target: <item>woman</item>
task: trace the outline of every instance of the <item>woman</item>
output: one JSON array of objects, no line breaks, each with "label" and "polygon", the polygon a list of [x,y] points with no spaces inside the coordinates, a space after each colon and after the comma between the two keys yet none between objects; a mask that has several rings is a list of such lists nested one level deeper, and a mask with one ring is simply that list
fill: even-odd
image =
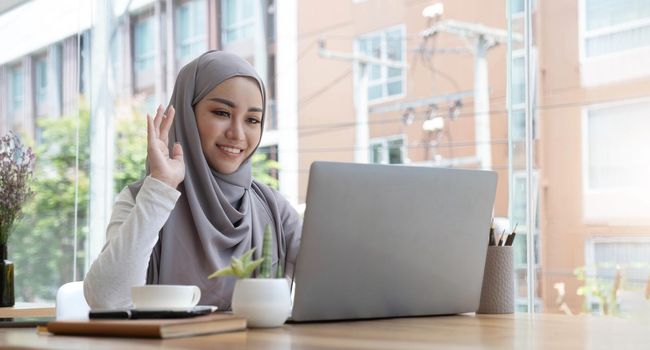
[{"label": "woman", "polygon": [[248,62],[232,54],[220,51],[209,51],[182,68],[178,75],[169,106],[165,112],[159,107],[154,118],[148,117],[148,177],[126,188],[118,195],[107,231],[107,243],[85,277],[84,293],[90,308],[121,308],[131,306],[130,290],[132,286],[147,284],[188,284],[200,286],[202,293],[200,303],[218,306],[222,310],[229,309],[235,280],[231,277],[208,280],[207,276],[214,271],[229,264],[231,256],[239,256],[252,247],[256,247],[255,258],[260,256],[264,228],[268,223],[274,230],[273,266],[285,265],[286,276],[291,276],[300,239],[301,223],[298,214],[279,193],[251,179],[251,157],[259,145],[264,125],[266,100],[263,82]]}]

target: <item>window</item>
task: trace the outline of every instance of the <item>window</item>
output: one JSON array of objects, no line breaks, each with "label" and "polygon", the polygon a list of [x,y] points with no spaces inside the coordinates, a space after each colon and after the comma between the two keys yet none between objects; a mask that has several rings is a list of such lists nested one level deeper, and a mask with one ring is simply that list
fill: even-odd
[{"label": "window", "polygon": [[207,30],[206,19],[207,13],[205,0],[192,0],[181,4],[176,10],[176,20],[177,26],[176,30],[177,56],[181,61],[192,59],[204,52],[207,48],[207,41],[206,36]]},{"label": "window", "polygon": [[18,65],[9,69],[9,102],[8,107],[9,116],[7,124],[9,128],[13,128],[16,119],[22,111],[24,102],[24,93],[23,70],[22,66]]},{"label": "window", "polygon": [[140,19],[135,23],[134,32],[134,71],[144,71],[153,68],[155,57],[155,49],[154,40],[158,40],[154,36],[154,26],[155,24],[153,15],[145,18]]},{"label": "window", "polygon": [[[516,142],[524,140],[525,136],[525,62],[523,50],[513,52],[512,65],[511,69],[513,73],[511,77],[512,81],[510,95],[512,106],[512,110],[510,114],[512,121],[511,136],[512,140]],[[535,60],[536,50],[532,50],[531,68],[532,72],[536,73],[536,67]],[[533,138],[537,138],[537,126],[536,117],[534,114],[533,119]],[[535,87],[535,75],[533,75],[531,86]]]},{"label": "window", "polygon": [[586,155],[587,162],[585,170],[587,177],[587,190],[619,189],[624,188],[647,188],[650,177],[650,152],[645,151],[650,149],[650,139],[647,132],[650,128],[650,100],[641,102],[629,103],[616,105],[603,108],[589,108],[586,113]]},{"label": "window", "polygon": [[250,38],[253,36],[253,31],[255,20],[255,9],[256,3],[252,0],[222,0],[222,11],[223,15],[222,22],[222,39],[224,44],[225,44]]},{"label": "window", "polygon": [[[623,315],[639,305],[627,305],[630,301],[623,298],[630,293],[638,293],[643,296],[650,272],[650,235],[630,237],[616,235],[611,237],[594,237],[586,242],[585,251],[585,262],[583,286],[586,292],[588,305],[591,312],[597,314]],[[595,295],[592,291],[599,290],[600,295]],[[616,282],[618,278],[618,288],[614,290]],[[606,308],[604,304],[608,304]]]},{"label": "window", "polygon": [[[371,33],[363,36],[357,39],[357,50],[361,53],[384,60],[388,60],[400,62],[405,62],[406,57],[405,50],[405,30],[404,26],[390,28],[383,31]],[[405,93],[405,69],[401,68],[392,68],[375,64],[370,64],[367,68],[366,74],[368,74],[368,101],[377,101],[387,97],[398,96]]]},{"label": "window", "polygon": [[584,34],[583,41],[585,57],[592,57],[629,50],[637,48],[650,46],[650,5],[649,1],[629,0],[584,0],[583,8],[584,14],[583,28]]},{"label": "window", "polygon": [[522,15],[525,9],[525,0],[512,0],[510,1],[510,5],[511,13],[514,15]]},{"label": "window", "polygon": [[47,104],[48,76],[48,71],[47,56],[42,56],[38,57],[34,60],[35,80],[35,98],[39,115],[41,115],[44,108],[47,108],[46,104]]},{"label": "window", "polygon": [[403,136],[390,137],[390,138],[377,139],[370,141],[370,163],[387,164],[404,164],[404,140]]}]

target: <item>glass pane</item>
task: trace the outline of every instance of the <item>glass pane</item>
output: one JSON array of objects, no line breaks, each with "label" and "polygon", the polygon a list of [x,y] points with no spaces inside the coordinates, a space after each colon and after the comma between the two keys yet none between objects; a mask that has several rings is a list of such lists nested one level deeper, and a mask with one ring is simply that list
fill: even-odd
[{"label": "glass pane", "polygon": [[512,67],[512,72],[511,99],[513,105],[522,105],[525,101],[525,65],[524,57],[520,57],[513,58]]},{"label": "glass pane", "polygon": [[396,81],[398,82],[392,82],[387,84],[387,95],[389,96],[398,95],[402,93],[403,91],[403,85],[401,81]]},{"label": "glass pane", "polygon": [[586,40],[586,52],[587,56],[594,56],[623,51],[636,48],[650,46],[650,26],[646,26],[644,27],[608,34],[597,36]]},{"label": "glass pane", "polygon": [[383,144],[379,143],[371,145],[371,153],[370,162],[373,163],[383,163]]},{"label": "glass pane", "polygon": [[636,103],[627,105],[593,110],[588,112],[588,142],[589,156],[588,161],[589,165],[588,182],[591,189],[643,188],[650,177],[650,152],[629,152],[634,149],[650,149],[650,139],[647,134],[647,130],[650,130],[650,103]]},{"label": "glass pane", "polygon": [[584,0],[585,4],[586,20],[586,29],[591,30],[628,23],[638,20],[650,18],[650,3],[642,0]]},{"label": "glass pane", "polygon": [[395,140],[388,141],[388,164],[403,164],[403,139]]},{"label": "glass pane", "polygon": [[383,95],[383,87],[380,85],[375,85],[373,86],[369,86],[368,93],[368,99],[371,100],[381,98]]},{"label": "glass pane", "polygon": [[11,69],[10,76],[11,94],[12,108],[13,112],[22,109],[24,92],[22,91],[24,90],[23,83],[24,85],[23,71],[22,67],[16,67]]}]

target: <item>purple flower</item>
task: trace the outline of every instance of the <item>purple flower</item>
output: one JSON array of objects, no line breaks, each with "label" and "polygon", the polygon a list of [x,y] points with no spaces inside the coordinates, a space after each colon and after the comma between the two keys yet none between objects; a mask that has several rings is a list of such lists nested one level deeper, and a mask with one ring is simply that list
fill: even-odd
[{"label": "purple flower", "polygon": [[21,210],[23,205],[33,194],[30,188],[30,181],[33,175],[35,155],[30,147],[25,147],[21,142],[19,137],[15,133],[11,132],[0,138],[0,244],[6,244],[13,228],[15,221],[21,217]]}]

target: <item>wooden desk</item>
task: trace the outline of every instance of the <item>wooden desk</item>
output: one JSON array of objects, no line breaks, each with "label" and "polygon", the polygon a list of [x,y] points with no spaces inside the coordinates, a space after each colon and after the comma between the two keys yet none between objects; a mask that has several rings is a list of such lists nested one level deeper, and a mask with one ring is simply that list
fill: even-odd
[{"label": "wooden desk", "polygon": [[37,334],[34,329],[0,329],[0,346],[6,347],[50,349],[143,349],[337,349],[443,349],[456,348],[541,349],[647,349],[650,345],[650,325],[628,320],[585,316],[541,315],[516,314],[512,315],[470,315],[412,318],[366,321],[303,324],[288,324],[281,328],[252,330],[241,332],[186,338],[164,340],[70,337]]},{"label": "wooden desk", "polygon": [[55,317],[55,306],[52,304],[34,303],[16,302],[13,307],[4,307],[0,308],[0,318],[23,317]]}]

